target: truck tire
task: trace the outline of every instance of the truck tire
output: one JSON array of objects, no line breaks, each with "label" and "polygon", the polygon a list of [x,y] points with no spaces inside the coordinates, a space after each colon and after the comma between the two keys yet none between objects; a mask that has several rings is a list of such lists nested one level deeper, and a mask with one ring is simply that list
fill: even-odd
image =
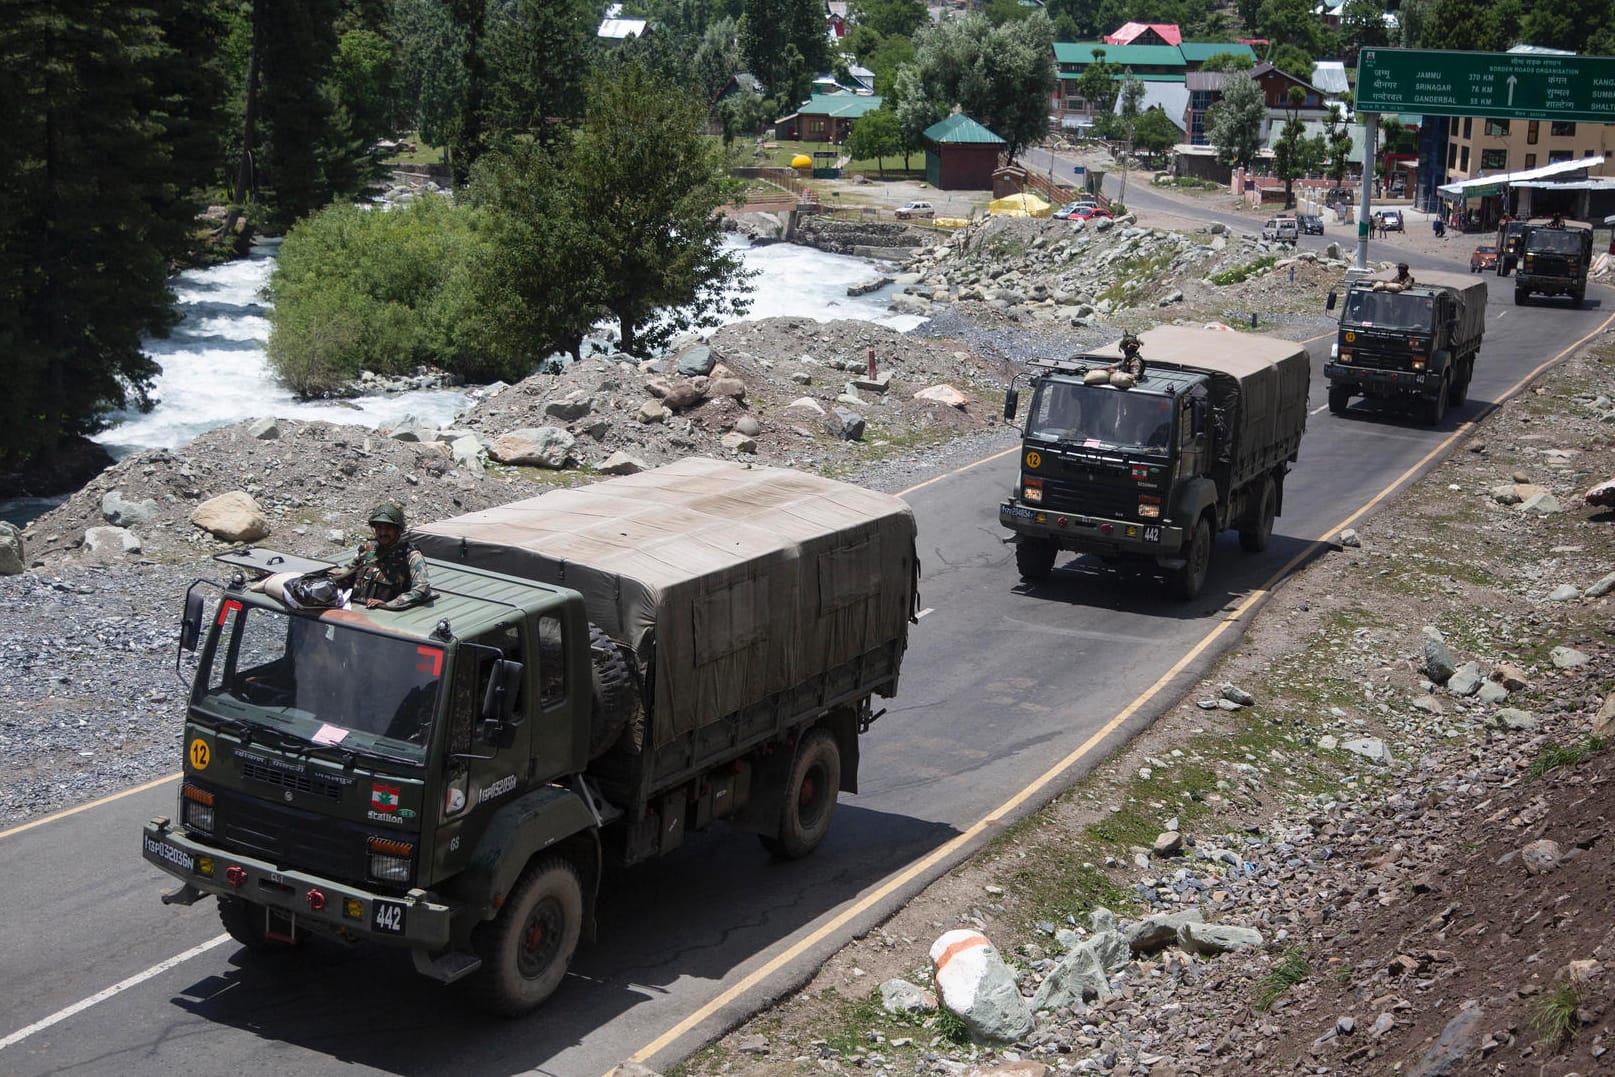
[{"label": "truck tire", "polygon": [[550,996],[562,982],[578,944],[583,916],[582,886],[575,868],[563,858],[553,857],[529,864],[505,900],[496,919],[480,926],[473,934],[473,943],[483,963],[471,982],[479,1004],[490,1013],[512,1017],[530,1011]]},{"label": "truck tire", "polygon": [[1350,388],[1344,385],[1330,384],[1328,391],[1328,405],[1331,413],[1337,415],[1343,414],[1347,411],[1352,395]]},{"label": "truck tire", "polygon": [[1277,491],[1272,476],[1264,477],[1255,519],[1249,522],[1249,526],[1239,530],[1239,539],[1241,547],[1247,553],[1261,553],[1268,547],[1276,513]]},{"label": "truck tire", "polygon": [[1516,306],[1525,305],[1530,295],[1530,290],[1516,285],[1514,301]]},{"label": "truck tire", "polygon": [[1170,585],[1173,596],[1181,600],[1188,601],[1198,597],[1204,585],[1208,571],[1212,544],[1211,528],[1205,516],[1200,516],[1190,533],[1187,545],[1183,552],[1185,564],[1172,575]]},{"label": "truck tire", "polygon": [[295,941],[289,942],[269,936],[266,919],[268,912],[266,907],[237,898],[220,896],[217,900],[220,921],[226,932],[245,949],[254,954],[269,954],[289,951],[301,944],[302,935],[294,935]]},{"label": "truck tire", "polygon": [[761,835],[761,843],[777,859],[795,860],[807,856],[820,844],[828,831],[839,793],[841,765],[839,748],[833,735],[826,729],[814,729],[805,734],[799,741],[788,781],[777,835]]},{"label": "truck tire", "polygon": [[590,643],[592,691],[589,758],[593,760],[615,745],[634,721],[639,720],[640,711],[635,684],[630,669],[619,648],[605,632],[590,624]]},{"label": "truck tire", "polygon": [[1575,290],[1572,294],[1573,305],[1576,309],[1580,309],[1584,305],[1585,299],[1585,288],[1583,287]]},{"label": "truck tire", "polygon": [[1028,582],[1039,582],[1045,580],[1050,575],[1058,552],[1055,543],[1047,539],[1023,537],[1016,544],[1015,554],[1017,567],[1021,578]]},{"label": "truck tire", "polygon": [[1454,407],[1462,406],[1467,397],[1467,391],[1472,375],[1472,361],[1465,361],[1458,364],[1454,369],[1453,377],[1448,389],[1448,405]]},{"label": "truck tire", "polygon": [[1423,405],[1425,422],[1432,426],[1441,424],[1445,417],[1446,413],[1450,384],[1444,380],[1434,397],[1425,400]]}]

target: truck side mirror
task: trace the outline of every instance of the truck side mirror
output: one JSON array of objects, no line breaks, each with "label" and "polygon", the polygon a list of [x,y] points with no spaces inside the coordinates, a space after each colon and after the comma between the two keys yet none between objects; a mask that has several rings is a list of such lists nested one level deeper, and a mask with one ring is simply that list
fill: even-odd
[{"label": "truck side mirror", "polygon": [[1326,310],[1333,311],[1337,304],[1338,297],[1336,292],[1332,291],[1327,294],[1326,303]]},{"label": "truck side mirror", "polygon": [[1014,422],[1018,408],[1018,390],[1012,386],[1006,392],[1004,403],[1004,418],[1006,422]]},{"label": "truck side mirror", "polygon": [[181,626],[179,646],[182,651],[194,651],[198,644],[205,611],[205,601],[202,592],[192,591],[186,594]]},{"label": "truck side mirror", "polygon": [[500,659],[493,662],[481,706],[481,728],[480,739],[496,748],[508,748],[514,743],[515,735],[520,723],[513,720],[516,702],[524,669],[522,662]]}]

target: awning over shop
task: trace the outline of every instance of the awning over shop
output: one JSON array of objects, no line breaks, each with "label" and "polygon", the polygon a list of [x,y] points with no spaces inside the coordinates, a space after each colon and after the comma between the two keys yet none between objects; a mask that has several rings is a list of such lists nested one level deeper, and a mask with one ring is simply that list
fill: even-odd
[{"label": "awning over shop", "polygon": [[1595,156],[1552,163],[1538,168],[1459,181],[1439,187],[1439,192],[1449,197],[1462,198],[1481,197],[1498,194],[1506,187],[1522,183],[1599,167],[1604,163],[1604,156]]}]

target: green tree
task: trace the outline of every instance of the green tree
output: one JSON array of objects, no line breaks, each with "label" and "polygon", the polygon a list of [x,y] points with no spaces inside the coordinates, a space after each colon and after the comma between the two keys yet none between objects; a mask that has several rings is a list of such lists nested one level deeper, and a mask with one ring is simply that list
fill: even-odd
[{"label": "green tree", "polygon": [[823,5],[812,0],[745,0],[740,32],[741,51],[752,74],[760,79],[773,95],[784,97],[789,106],[805,97],[804,87],[814,76],[830,69],[828,36],[825,30]]},{"label": "green tree", "polygon": [[907,37],[896,36],[883,39],[879,46],[863,58],[863,64],[875,73],[875,93],[884,97],[892,95],[898,69],[905,64],[913,64],[915,55],[912,40]]},{"label": "green tree", "polygon": [[1208,141],[1217,148],[1218,159],[1222,162],[1248,168],[1260,147],[1263,127],[1266,119],[1266,108],[1262,90],[1254,79],[1231,74],[1226,80],[1221,99],[1212,107],[1207,135]]},{"label": "green tree", "polygon": [[1005,140],[1007,156],[1013,161],[1020,149],[1040,139],[1047,130],[1048,103],[1057,84],[1052,59],[1052,24],[1041,11],[1028,18],[996,27],[977,12],[922,30],[916,39],[916,63],[929,98],[953,104]]},{"label": "green tree", "polygon": [[394,0],[388,31],[396,60],[396,87],[402,106],[411,126],[427,144],[446,147],[455,137],[467,90],[465,29],[455,24],[447,7],[438,0]]},{"label": "green tree", "polygon": [[1488,18],[1489,0],[1432,0],[1422,13],[1423,19],[1419,48],[1473,51],[1494,51],[1498,45],[1495,29]]},{"label": "green tree", "polygon": [[580,120],[584,108],[583,81],[593,56],[597,19],[594,7],[583,0],[516,0],[507,7],[496,8],[490,15],[482,45],[488,81],[484,98],[486,106],[482,124],[488,140],[502,143],[514,138],[533,138],[547,142],[568,124]]},{"label": "green tree", "polygon": [[[1519,41],[1542,46],[1565,49],[1584,54],[1609,54],[1615,50],[1615,11],[1607,0],[1535,0],[1517,23]],[[1493,38],[1494,42],[1507,31],[1507,13],[1491,12],[1494,25]]]},{"label": "green tree", "polygon": [[1259,33],[1276,45],[1294,45],[1306,52],[1310,57],[1323,54],[1326,44],[1326,28],[1315,13],[1316,5],[1313,0],[1262,0],[1255,16]]},{"label": "green tree", "polygon": [[1224,51],[1212,54],[1201,64],[1201,70],[1207,72],[1249,71],[1254,67],[1254,60],[1247,54]]},{"label": "green tree", "polygon": [[855,26],[868,29],[886,37],[895,36],[910,37],[921,27],[927,23],[927,9],[924,0],[853,0],[849,9],[851,20]]},{"label": "green tree", "polygon": [[1160,106],[1155,106],[1140,114],[1133,132],[1133,141],[1136,148],[1152,158],[1159,158],[1182,140],[1182,133]]},{"label": "green tree", "polygon": [[1092,54],[1092,61],[1086,65],[1076,81],[1078,93],[1087,102],[1090,114],[1097,120],[1102,115],[1110,115],[1120,91],[1119,79],[1121,67],[1105,59],[1106,53],[1105,49],[1095,48]]},{"label": "green tree", "polygon": [[1339,187],[1343,182],[1350,168],[1349,154],[1355,144],[1339,105],[1331,105],[1324,123],[1324,142],[1323,153],[1328,165],[1326,175]]},{"label": "green tree", "polygon": [[692,64],[697,90],[709,101],[715,98],[734,75],[743,71],[743,62],[740,51],[737,25],[733,19],[723,18],[707,27],[695,52]]},{"label": "green tree", "polygon": [[723,316],[749,310],[744,271],[738,259],[724,248],[722,222],[714,211],[726,201],[724,164],[716,147],[701,136],[706,105],[633,64],[611,73],[590,78],[586,120],[565,155],[565,179],[571,211],[588,224],[601,291],[600,302],[619,322],[622,350],[631,354],[658,347],[679,331],[718,325]]},{"label": "green tree", "polygon": [[1305,126],[1299,115],[1299,110],[1305,99],[1305,91],[1299,87],[1293,86],[1287,91],[1286,118],[1279,137],[1274,142],[1274,173],[1285,185],[1284,209],[1294,208],[1293,181],[1305,174],[1308,154],[1306,149]]},{"label": "green tree", "polygon": [[1124,70],[1117,101],[1117,113],[1120,119],[1125,136],[1131,141],[1145,94],[1145,88],[1143,82],[1135,76],[1130,67]]},{"label": "green tree", "polygon": [[1359,51],[1363,49],[1390,45],[1390,32],[1385,25],[1383,0],[1346,0],[1341,11],[1341,38],[1345,50],[1344,59],[1348,66],[1354,65]]},{"label": "green tree", "polygon": [[[219,9],[210,3],[164,0],[134,6],[108,0],[55,0],[48,4],[11,4],[0,24],[0,100],[7,104],[8,148],[0,157],[0,354],[5,355],[6,391],[0,405],[0,471],[53,462],[65,442],[101,430],[117,408],[145,405],[158,366],[140,348],[143,335],[165,333],[174,321],[168,278],[171,263],[189,251],[199,204],[196,192],[219,176],[224,74],[214,61],[223,29]],[[199,50],[195,57],[177,51],[177,43]]]},{"label": "green tree", "polygon": [[898,120],[901,150],[904,155],[905,170],[909,167],[909,156],[924,149],[923,133],[927,129],[948,116],[949,106],[946,101],[933,95],[917,65],[906,64],[899,67],[893,81],[891,100],[885,104],[894,111]]},{"label": "green tree", "polygon": [[862,160],[875,159],[881,176],[884,180],[884,156],[894,156],[902,152],[902,138],[896,113],[884,106],[865,114],[854,123],[847,137],[847,150],[854,159]]},{"label": "green tree", "polygon": [[1279,44],[1272,49],[1270,59],[1275,68],[1302,80],[1310,82],[1312,75],[1313,55],[1303,48],[1292,44]]}]

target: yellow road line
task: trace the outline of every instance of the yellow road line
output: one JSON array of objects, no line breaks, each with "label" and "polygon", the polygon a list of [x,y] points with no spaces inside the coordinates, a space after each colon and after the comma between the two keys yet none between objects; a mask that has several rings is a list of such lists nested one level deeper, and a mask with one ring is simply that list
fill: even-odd
[{"label": "yellow road line", "polygon": [[[1301,563],[1332,536],[1347,527],[1411,479],[1476,423],[1466,422],[1383,489],[1376,496],[1303,549],[1228,614],[1150,686],[1060,761],[959,835],[862,894],[831,919],[735,983],[629,1057],[643,1065],[725,1007],[754,991],[762,982],[892,894],[972,842],[1091,753],[1196,660],[1235,623],[1261,601]],[[1543,371],[1602,332],[1615,318],[1613,312],[1604,324],[1544,362],[1507,390],[1499,400],[1508,400]],[[903,495],[1020,450],[1018,445],[905,490]]]},{"label": "yellow road line", "polygon": [[0,841],[5,839],[52,822],[78,814],[156,787],[170,781],[176,780],[182,775],[178,772],[170,774],[75,807],[60,811],[0,832]]}]

